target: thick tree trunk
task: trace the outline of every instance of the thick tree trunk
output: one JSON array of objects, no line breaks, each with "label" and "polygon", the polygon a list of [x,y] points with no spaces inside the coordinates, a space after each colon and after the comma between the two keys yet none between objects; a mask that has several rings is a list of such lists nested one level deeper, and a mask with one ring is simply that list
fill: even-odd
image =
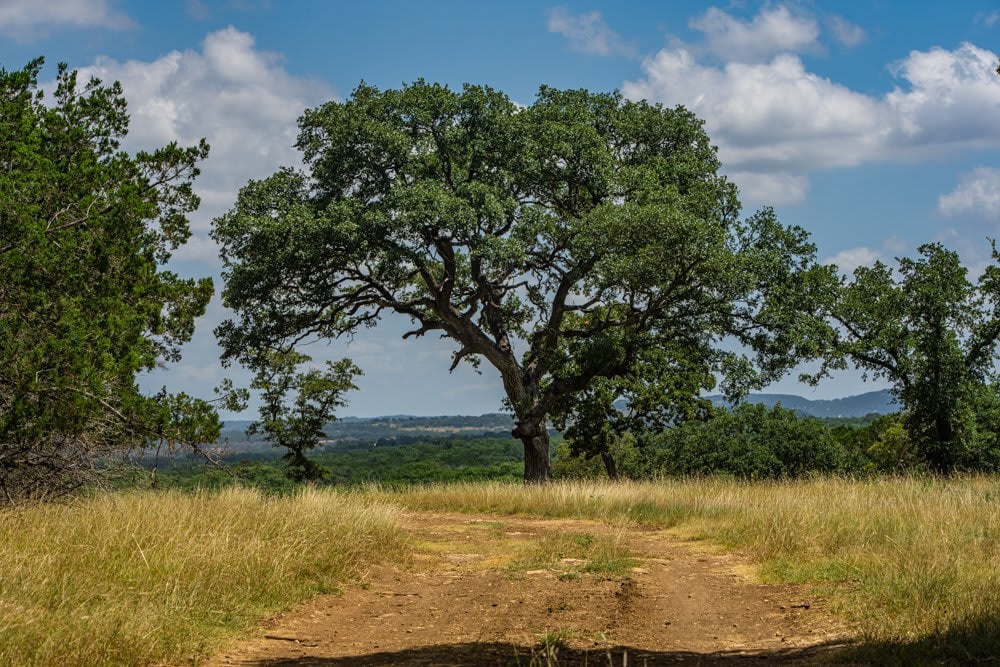
[{"label": "thick tree trunk", "polygon": [[605,449],[599,452],[607,473],[610,480],[618,480],[619,478],[615,460],[612,454]]},{"label": "thick tree trunk", "polygon": [[549,436],[544,421],[540,423],[519,423],[513,432],[514,436],[521,440],[524,446],[524,478],[526,484],[541,484],[551,481],[550,444]]},{"label": "thick tree trunk", "polygon": [[930,459],[931,467],[940,474],[949,474],[955,471],[957,461],[955,439],[956,435],[952,422],[949,418],[939,415],[935,420],[935,429],[936,441],[934,445],[934,451]]}]

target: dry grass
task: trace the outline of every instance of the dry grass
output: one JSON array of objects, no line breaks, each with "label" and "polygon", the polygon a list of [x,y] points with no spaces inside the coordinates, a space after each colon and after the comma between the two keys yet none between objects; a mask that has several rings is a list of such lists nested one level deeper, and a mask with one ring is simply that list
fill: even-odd
[{"label": "dry grass", "polygon": [[762,576],[773,581],[813,583],[834,594],[841,612],[857,626],[861,643],[859,658],[880,661],[924,660],[931,656],[960,661],[1000,655],[1000,477],[970,477],[946,480],[917,478],[864,480],[825,479],[779,483],[746,483],[719,479],[626,484],[578,483],[533,487],[510,484],[474,484],[419,488],[388,494],[370,489],[374,497],[387,497],[410,508],[625,521],[682,529],[685,533],[746,551],[759,561]]},{"label": "dry grass", "polygon": [[587,533],[557,533],[530,542],[522,549],[520,554],[508,563],[507,568],[511,572],[544,569],[559,572],[563,576],[578,574],[582,572],[605,576],[621,577],[630,573],[636,562],[628,550],[622,535],[595,535]]},{"label": "dry grass", "polygon": [[43,505],[0,512],[0,665],[81,665],[178,663],[192,661],[218,648],[222,642],[278,610],[355,578],[373,561],[401,554],[406,548],[398,526],[396,509],[380,500],[311,490],[286,498],[266,498],[250,490],[232,489],[215,494],[135,493],[102,496],[65,505]]},{"label": "dry grass", "polygon": [[[396,492],[373,489],[347,494],[311,491],[287,498],[265,498],[251,491],[234,489],[215,494],[137,493],[103,496],[66,505],[44,505],[0,512],[0,664],[127,664],[178,663],[196,660],[270,614],[357,577],[375,559],[403,557],[407,547],[393,507],[579,518],[667,527],[749,553],[759,561],[761,575],[772,580],[814,584],[833,594],[841,611],[859,628],[859,649],[847,658],[871,662],[978,661],[1000,653],[1000,478],[971,477],[951,480],[922,479],[820,480],[770,484],[716,480],[622,484],[582,483],[529,487],[513,484],[473,484],[418,488]],[[568,534],[563,541],[523,552],[521,567],[580,561],[580,565],[601,562],[598,571],[616,572],[630,563],[617,543]]]}]

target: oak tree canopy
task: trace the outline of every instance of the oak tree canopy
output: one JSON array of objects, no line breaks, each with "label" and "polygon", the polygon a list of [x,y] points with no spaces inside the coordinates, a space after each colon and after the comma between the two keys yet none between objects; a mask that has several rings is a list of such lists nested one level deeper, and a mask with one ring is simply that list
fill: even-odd
[{"label": "oak tree canopy", "polygon": [[936,242],[919,246],[917,258],[898,258],[896,270],[881,261],[856,269],[851,280],[839,283],[827,305],[832,337],[825,349],[824,362],[813,381],[850,364],[872,376],[891,382],[893,394],[903,407],[902,418],[913,445],[915,458],[941,474],[964,470],[996,470],[1000,465],[1000,447],[996,426],[1000,421],[1000,399],[996,387],[996,356],[1000,335],[1000,257],[994,244],[991,260],[975,283],[970,280],[958,254]]},{"label": "oak tree canopy", "polygon": [[582,414],[613,397],[627,397],[637,418],[666,421],[695,409],[699,392],[722,381],[732,393],[776,378],[816,344],[811,332],[825,325],[811,315],[811,288],[829,271],[814,264],[814,248],[802,228],[781,226],[769,208],[742,219],[736,187],[719,173],[720,162],[700,120],[684,109],[627,100],[618,95],[542,87],[533,103],[524,108],[490,87],[466,86],[460,91],[421,81],[394,91],[361,84],[348,99],[304,112],[298,142],[307,170],[284,169],[244,187],[233,210],[214,221],[225,269],[224,301],[237,315],[216,329],[228,358],[252,365],[309,338],[329,339],[357,333],[391,311],[410,317],[415,326],[405,337],[439,334],[455,341],[453,364],[485,362],[499,373],[516,426],[512,434],[524,443],[526,481],[543,481],[550,477],[547,419]]}]

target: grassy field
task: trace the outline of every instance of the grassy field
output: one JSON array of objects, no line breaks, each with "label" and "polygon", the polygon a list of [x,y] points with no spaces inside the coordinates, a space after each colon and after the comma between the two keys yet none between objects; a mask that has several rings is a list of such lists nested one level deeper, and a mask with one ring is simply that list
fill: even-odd
[{"label": "grassy field", "polygon": [[[956,479],[824,479],[783,483],[745,483],[719,479],[638,483],[574,483],[535,487],[498,483],[455,484],[390,491],[371,488],[349,492],[315,491],[270,498],[248,490],[230,489],[215,493],[143,492],[104,495],[75,502],[0,511],[0,664],[123,664],[180,663],[195,660],[274,612],[353,580],[375,560],[405,557],[409,550],[397,508],[593,519],[665,528],[747,553],[758,562],[763,579],[816,585],[835,601],[835,608],[857,628],[859,643],[847,659],[869,662],[981,661],[1000,654],[1000,478],[972,477]],[[596,562],[609,572],[626,571],[632,562],[618,543],[569,533],[559,544],[540,544],[511,566],[516,569],[550,567],[551,552]]]},{"label": "grassy field", "polygon": [[270,500],[251,490],[231,489],[216,494],[132,493],[102,496],[77,502],[0,511],[0,665],[79,665],[188,663],[217,649],[221,643],[279,610],[352,580],[374,561],[404,554],[406,544],[397,524],[398,510],[377,499],[312,491]]},{"label": "grassy field", "polygon": [[708,540],[749,553],[761,566],[761,576],[769,581],[814,584],[833,597],[837,608],[858,630],[860,643],[845,659],[906,663],[939,659],[962,662],[999,658],[1000,644],[1000,478],[974,477],[948,480],[912,478],[864,480],[823,479],[783,483],[745,483],[720,479],[699,481],[609,484],[560,484],[538,487],[493,483],[416,488],[403,492],[368,494],[413,508],[496,514],[515,514],[625,521],[676,529],[689,536]]}]

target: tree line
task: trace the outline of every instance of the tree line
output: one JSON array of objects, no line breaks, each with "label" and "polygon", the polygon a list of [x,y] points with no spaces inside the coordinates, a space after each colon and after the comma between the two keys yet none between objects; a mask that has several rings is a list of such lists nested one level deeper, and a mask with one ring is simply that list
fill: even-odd
[{"label": "tree line", "polygon": [[[956,253],[938,244],[921,245],[916,257],[859,268],[849,277],[819,262],[806,229],[781,224],[770,207],[744,216],[735,185],[721,174],[717,153],[698,118],[686,109],[624,99],[620,94],[543,88],[526,108],[486,85],[451,89],[421,80],[391,91],[361,84],[347,100],[304,111],[297,143],[306,168],[284,168],[241,189],[232,209],[212,223],[224,269],[222,299],[234,315],[216,329],[225,361],[250,368],[263,407],[253,429],[286,450],[290,474],[305,481],[325,474],[308,456],[360,371],[349,359],[318,366],[302,352],[302,343],[358,335],[390,312],[406,315],[415,325],[403,338],[437,334],[455,342],[452,364],[488,365],[499,375],[523,450],[525,481],[540,482],[551,478],[549,422],[560,427],[579,452],[608,459],[623,434],[658,433],[712,420],[716,413],[702,396],[717,389],[733,399],[776,380],[805,360],[819,360],[809,383],[851,366],[891,382],[916,459],[936,473],[983,468],[993,455],[994,363],[1000,328],[998,254],[974,282]],[[175,360],[214,291],[211,279],[183,279],[164,267],[172,252],[190,236],[187,217],[199,204],[192,186],[208,144],[128,154],[119,147],[129,128],[126,102],[118,83],[84,82],[60,65],[53,100],[44,100],[38,84],[41,59],[0,76],[0,498],[64,490],[89,482],[117,456],[139,446],[191,446],[215,440],[221,424],[210,400],[166,392],[144,397],[135,384],[136,373]],[[217,399],[232,410],[246,406],[247,390],[223,383]]]}]

